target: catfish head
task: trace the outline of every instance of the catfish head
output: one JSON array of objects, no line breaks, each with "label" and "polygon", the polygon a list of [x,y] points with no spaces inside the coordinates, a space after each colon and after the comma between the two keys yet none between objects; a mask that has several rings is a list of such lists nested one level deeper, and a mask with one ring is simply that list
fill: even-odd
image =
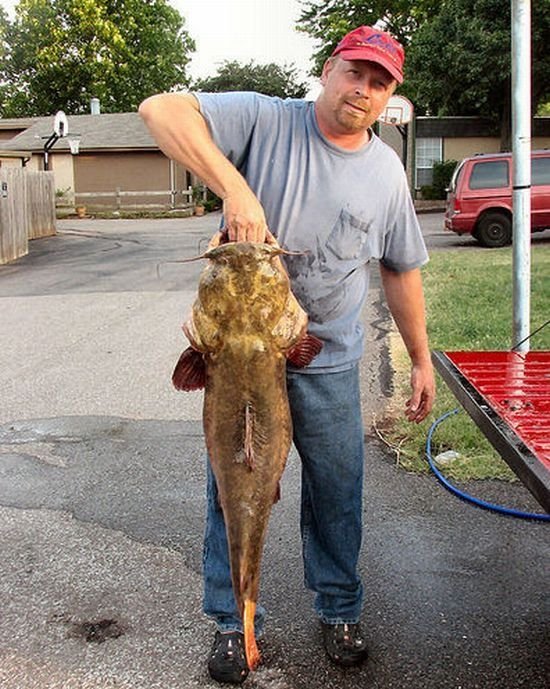
[{"label": "catfish head", "polygon": [[219,328],[233,330],[237,328],[252,329],[265,333],[274,328],[283,313],[290,291],[290,283],[279,257],[285,251],[275,245],[244,242],[223,244],[206,252],[205,256],[209,261],[202,274],[199,283],[198,304],[201,311],[215,322]]},{"label": "catfish head", "polygon": [[[198,294],[191,315],[183,325],[183,329],[191,344],[192,350],[203,355],[206,361],[219,358],[220,351],[263,352],[288,358],[295,366],[306,366],[321,349],[321,342],[307,333],[307,317],[292,293],[289,279],[280,259],[280,255],[290,253],[280,247],[274,239],[265,243],[243,242],[211,242],[210,247],[200,258],[208,259],[208,263],[200,276]],[[197,380],[193,377],[193,387],[180,376],[175,376],[174,385],[179,389],[198,389]],[[188,352],[186,358],[195,357]],[[201,374],[200,383],[205,378]]]}]

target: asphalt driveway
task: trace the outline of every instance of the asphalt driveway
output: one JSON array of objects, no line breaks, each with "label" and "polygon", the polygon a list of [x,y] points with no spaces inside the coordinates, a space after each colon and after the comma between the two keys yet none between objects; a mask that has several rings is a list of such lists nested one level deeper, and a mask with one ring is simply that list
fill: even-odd
[{"label": "asphalt driveway", "polygon": [[[32,242],[30,255],[0,270],[0,548],[0,688],[5,689],[177,689],[214,686],[204,668],[213,629],[200,613],[204,478],[200,393],[175,393],[168,380],[185,341],[178,327],[193,299],[200,263],[178,264],[169,261],[198,254],[218,221],[214,215],[184,220],[62,220],[57,237]],[[311,595],[304,589],[298,528],[299,460],[292,452],[282,485],[282,499],[274,510],[263,564],[262,599],[269,611],[263,665],[244,684],[252,689],[304,689],[354,687],[381,689],[542,689],[548,686],[549,606],[546,583],[549,560],[548,525],[504,518],[469,507],[443,491],[431,477],[410,475],[397,468],[393,457],[369,430],[367,437],[362,569],[365,585],[365,626],[372,655],[364,667],[344,671],[329,665],[320,646],[320,635],[311,610]],[[369,333],[362,378],[365,424],[392,393],[387,353],[388,314],[375,279],[364,317]],[[539,509],[522,485],[485,482],[474,487],[485,497],[527,510]]]}]

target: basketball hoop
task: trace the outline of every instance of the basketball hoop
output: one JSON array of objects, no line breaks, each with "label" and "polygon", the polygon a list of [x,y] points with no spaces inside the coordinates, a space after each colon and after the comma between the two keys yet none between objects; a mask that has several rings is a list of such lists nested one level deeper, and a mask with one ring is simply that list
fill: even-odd
[{"label": "basketball hoop", "polygon": [[377,120],[385,124],[396,126],[408,124],[412,120],[413,112],[413,105],[408,99],[403,96],[397,95],[390,96],[390,98],[386,107]]},{"label": "basketball hoop", "polygon": [[76,156],[79,152],[80,139],[78,138],[69,138],[68,141],[70,149],[71,154]]}]

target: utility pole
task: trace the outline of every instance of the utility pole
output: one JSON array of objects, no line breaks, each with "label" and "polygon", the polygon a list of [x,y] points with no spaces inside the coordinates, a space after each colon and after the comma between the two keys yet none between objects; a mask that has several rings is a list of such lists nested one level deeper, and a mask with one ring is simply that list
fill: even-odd
[{"label": "utility pole", "polygon": [[513,323],[512,348],[525,352],[529,351],[530,315],[531,231],[531,4],[530,0],[512,0],[512,103],[513,175],[512,179],[513,191]]}]

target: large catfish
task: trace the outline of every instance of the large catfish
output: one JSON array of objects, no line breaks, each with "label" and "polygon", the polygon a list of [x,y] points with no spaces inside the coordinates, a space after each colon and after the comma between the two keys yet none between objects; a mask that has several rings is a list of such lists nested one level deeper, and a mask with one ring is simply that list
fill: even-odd
[{"label": "large catfish", "polygon": [[306,333],[307,317],[290,290],[289,280],[280,260],[283,251],[271,237],[269,244],[243,242],[218,244],[204,253],[209,262],[200,276],[198,294],[191,316],[183,327],[191,345],[180,357],[173,374],[173,384],[179,390],[193,390],[205,387],[203,421],[207,448],[217,484],[227,532],[233,589],[243,623],[247,663],[252,670],[261,659],[254,636],[254,618],[258,594],[260,563],[271,509],[279,494],[279,485],[291,444],[292,427],[287,396],[285,371],[287,359],[297,366],[307,365],[321,349],[320,341]]}]

